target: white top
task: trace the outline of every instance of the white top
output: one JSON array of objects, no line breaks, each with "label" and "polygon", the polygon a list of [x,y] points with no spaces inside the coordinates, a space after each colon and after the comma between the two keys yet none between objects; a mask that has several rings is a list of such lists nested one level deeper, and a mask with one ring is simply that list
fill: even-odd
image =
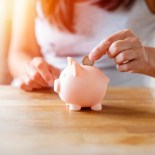
[{"label": "white top", "polygon": [[[129,11],[120,6],[119,8],[112,12],[107,11],[101,8],[91,4],[92,0],[88,2],[80,3],[76,3],[75,8],[75,20],[74,18],[76,33],[74,34],[63,32],[58,30],[50,24],[44,16],[39,2],[36,5],[38,16],[35,21],[35,28],[36,38],[41,48],[41,52],[48,63],[56,66],[61,69],[65,68],[67,64],[66,57],[71,56],[75,58],[81,64],[82,57],[87,54],[102,40],[108,36],[114,33],[123,29],[128,28],[132,29],[135,33],[142,41],[146,45],[155,46],[155,15],[152,14],[146,5],[145,0],[136,1]],[[104,56],[94,64],[102,70],[110,79],[110,86],[151,86],[154,79],[144,75],[128,73],[122,73],[117,71],[114,61],[106,56]]]}]

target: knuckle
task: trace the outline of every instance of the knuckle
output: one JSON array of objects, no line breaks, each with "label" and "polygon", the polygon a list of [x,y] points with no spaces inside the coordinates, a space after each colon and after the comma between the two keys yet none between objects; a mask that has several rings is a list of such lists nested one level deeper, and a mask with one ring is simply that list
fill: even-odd
[{"label": "knuckle", "polygon": [[114,42],[114,44],[113,45],[115,50],[118,50],[120,47],[120,42],[118,41],[119,42]]},{"label": "knuckle", "polygon": [[124,33],[131,33],[131,29],[127,28],[128,29],[124,29]]},{"label": "knuckle", "polygon": [[142,47],[141,39],[139,37],[135,36],[131,38],[131,42],[137,46],[138,47]]},{"label": "knuckle", "polygon": [[44,75],[45,80],[47,81],[51,81],[52,79],[53,78],[47,75]]},{"label": "knuckle", "polygon": [[126,61],[126,57],[127,58],[125,54],[123,53],[121,53],[120,56],[120,61],[122,62]]},{"label": "knuckle", "polygon": [[29,86],[32,86],[33,85],[33,81],[31,80],[29,80],[25,83]]},{"label": "knuckle", "polygon": [[42,61],[42,58],[40,57],[34,57],[32,60],[33,62]]},{"label": "knuckle", "polygon": [[116,42],[114,42],[111,46],[109,50],[113,52],[110,53],[116,54],[114,53],[117,52],[119,49],[119,44]]},{"label": "knuckle", "polygon": [[112,38],[110,37],[106,39],[105,38],[104,43],[108,45],[112,44]]},{"label": "knuckle", "polygon": [[40,57],[36,57],[34,58],[33,58],[31,62],[35,67],[40,69],[40,67],[41,69],[44,63],[43,59]]},{"label": "knuckle", "polygon": [[34,57],[30,62],[30,64],[34,64],[38,59],[38,57]]},{"label": "knuckle", "polygon": [[116,47],[114,42],[109,49],[111,51],[116,51]]},{"label": "knuckle", "polygon": [[141,45],[141,41],[139,37],[135,36],[133,40],[137,43]]},{"label": "knuckle", "polygon": [[133,31],[132,30],[127,28],[128,29],[124,29],[123,32],[124,34],[128,36],[129,35],[133,35]]},{"label": "knuckle", "polygon": [[39,69],[42,69],[44,64],[42,61],[38,61],[37,63],[36,61],[35,67]]}]

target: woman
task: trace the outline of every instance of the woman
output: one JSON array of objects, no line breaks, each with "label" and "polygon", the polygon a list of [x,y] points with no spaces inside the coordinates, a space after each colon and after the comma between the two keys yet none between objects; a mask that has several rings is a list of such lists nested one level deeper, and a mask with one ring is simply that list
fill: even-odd
[{"label": "woman", "polygon": [[[32,0],[23,1],[17,0],[14,19],[13,34],[9,60],[10,68],[12,74],[16,79],[17,84],[23,89],[29,91],[40,88],[53,86],[53,81],[59,77],[60,72],[66,65],[66,57],[69,56],[75,57],[77,61],[81,62],[82,57],[89,54],[89,58],[96,61],[95,65],[105,72],[111,80],[110,86],[149,86],[150,78],[144,75],[128,73],[133,72],[149,75],[155,78],[155,66],[154,62],[155,56],[155,48],[147,46],[153,46],[155,39],[155,17],[148,8],[145,1],[123,0],[73,0],[42,0],[38,1]],[[119,72],[116,70],[116,65]],[[133,33],[130,29],[131,29],[135,32]]]}]

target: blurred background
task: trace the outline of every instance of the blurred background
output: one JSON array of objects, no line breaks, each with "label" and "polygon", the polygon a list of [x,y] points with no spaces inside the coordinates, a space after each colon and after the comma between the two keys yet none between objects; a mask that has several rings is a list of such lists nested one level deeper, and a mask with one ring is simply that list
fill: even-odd
[{"label": "blurred background", "polygon": [[14,4],[14,0],[0,0],[0,85],[3,84],[10,84],[11,79],[11,75],[9,73],[7,62],[9,46],[10,42],[11,34],[11,30],[12,20]]}]

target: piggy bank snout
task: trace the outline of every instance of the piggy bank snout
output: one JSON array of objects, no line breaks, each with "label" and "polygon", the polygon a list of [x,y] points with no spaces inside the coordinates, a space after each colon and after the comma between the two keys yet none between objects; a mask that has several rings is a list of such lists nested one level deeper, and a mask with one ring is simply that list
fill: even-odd
[{"label": "piggy bank snout", "polygon": [[58,93],[60,92],[60,80],[58,79],[57,78],[54,82],[54,91]]}]

